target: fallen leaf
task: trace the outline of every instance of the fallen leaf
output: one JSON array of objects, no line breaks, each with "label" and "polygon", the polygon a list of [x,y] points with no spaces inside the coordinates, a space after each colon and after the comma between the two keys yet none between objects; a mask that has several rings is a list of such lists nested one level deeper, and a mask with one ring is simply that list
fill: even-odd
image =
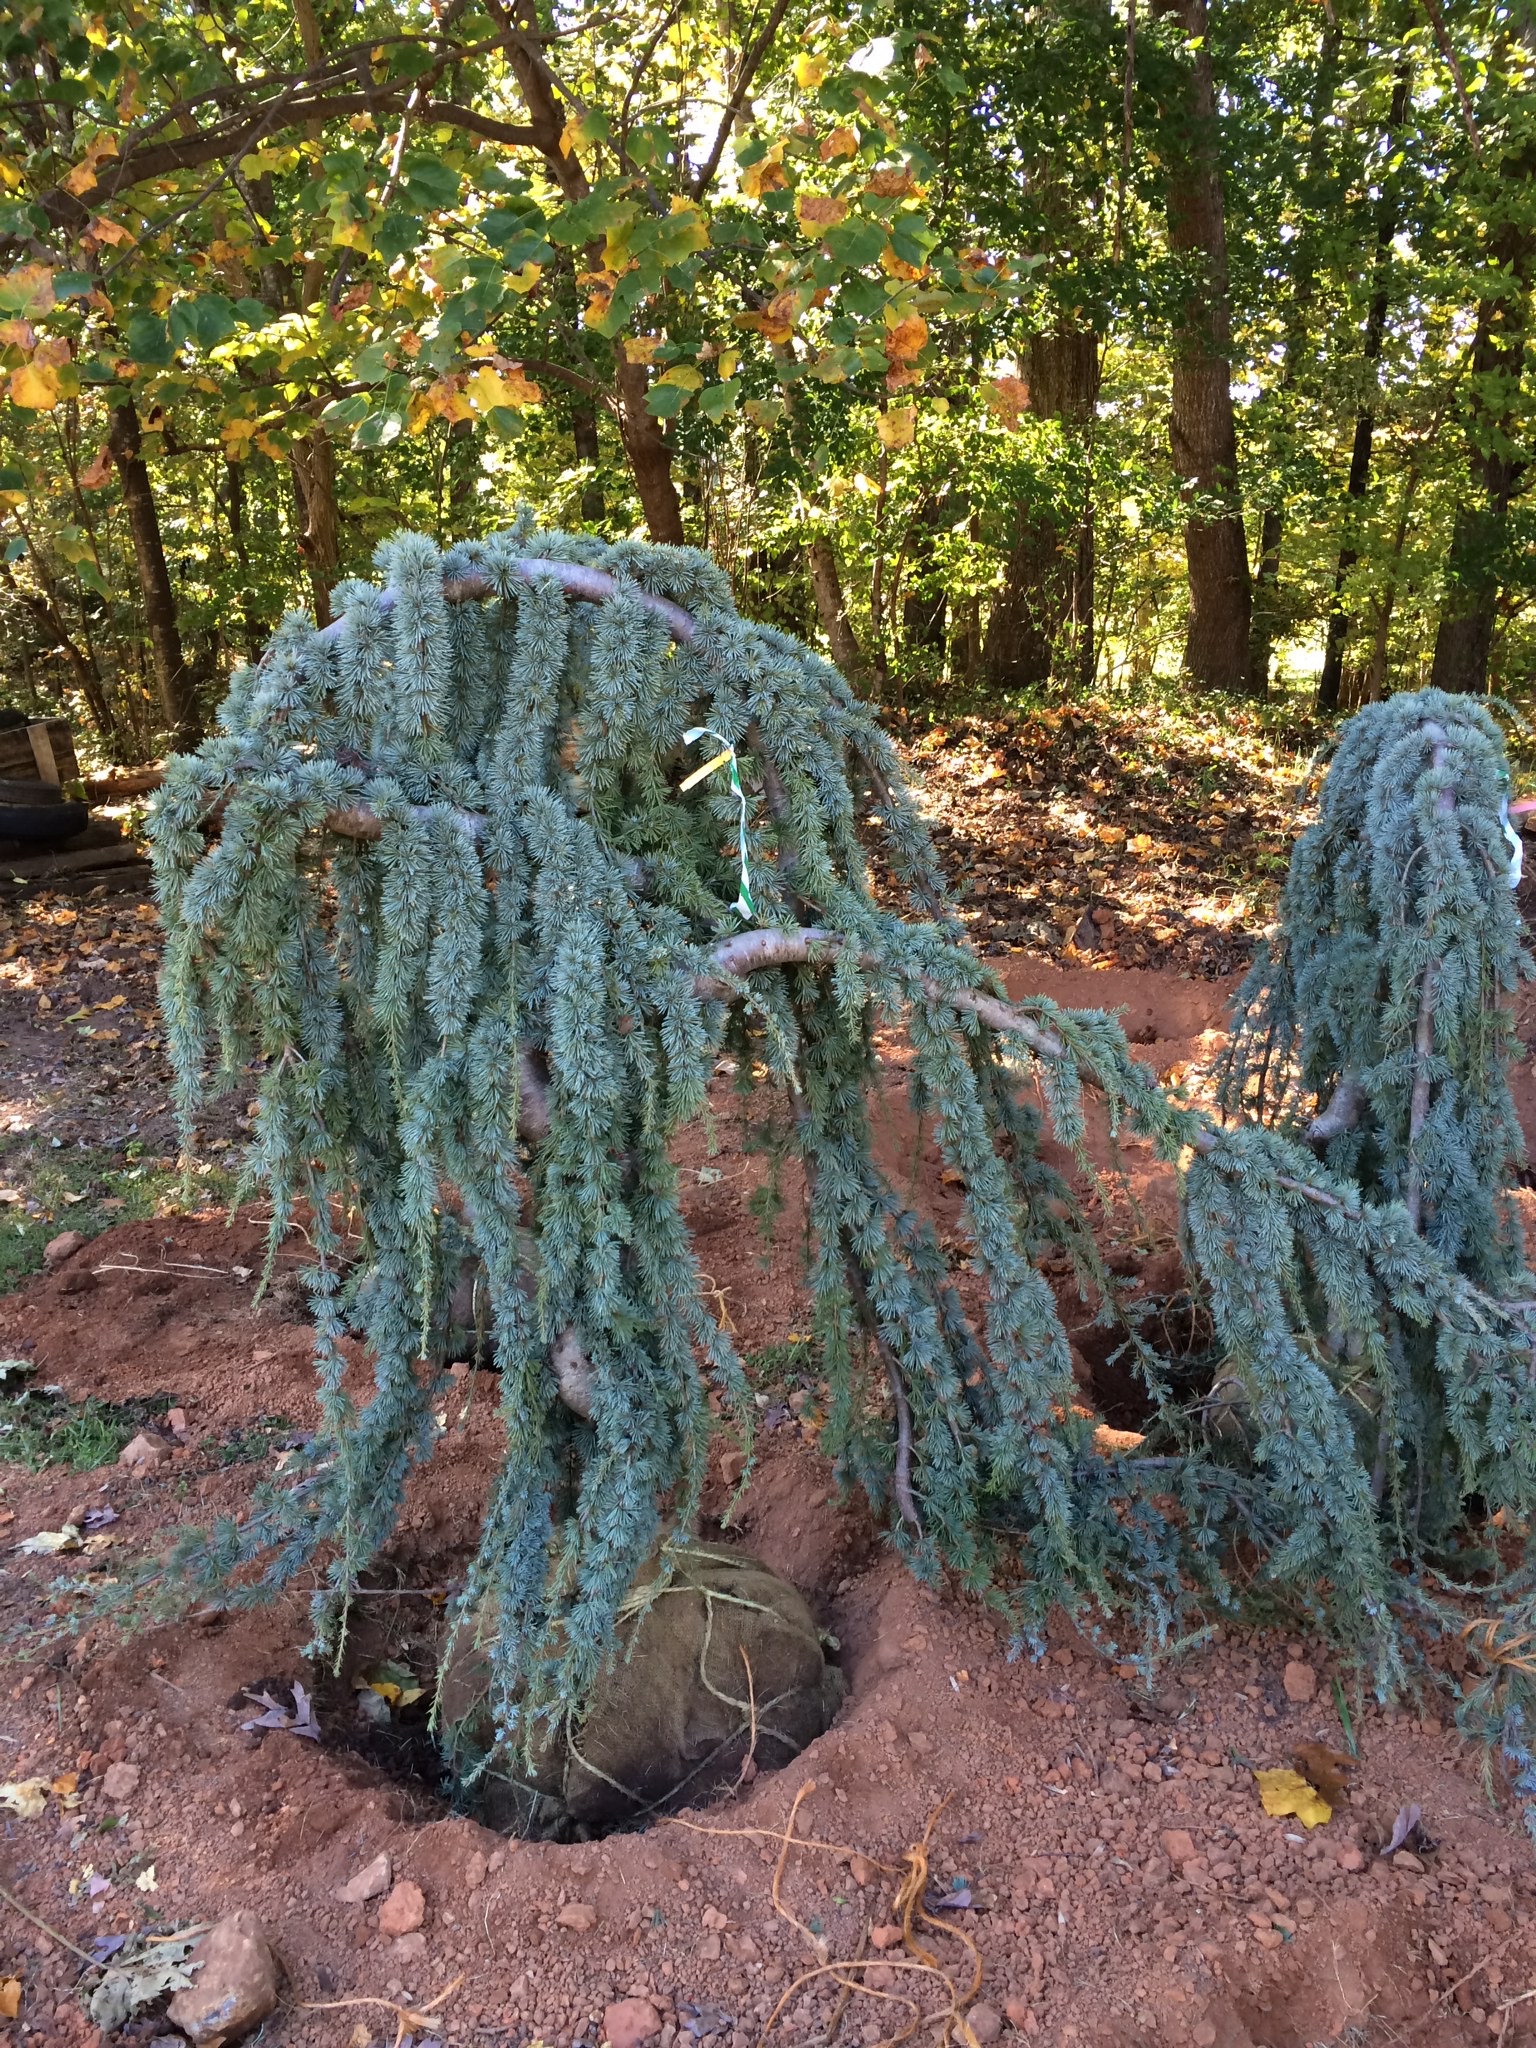
[{"label": "fallen leaf", "polygon": [[133,1946],[120,1953],[120,1962],[106,1973],[90,2001],[90,2018],[106,2034],[117,2031],[136,2013],[170,1992],[190,1987],[192,1981],[187,1961],[197,1938],[197,1933],[147,1944],[141,1935],[128,1937]]},{"label": "fallen leaf", "polygon": [[1265,1812],[1273,1817],[1295,1816],[1308,1829],[1327,1822],[1332,1818],[1332,1808],[1297,1771],[1286,1769],[1271,1769],[1255,1772],[1255,1780]]},{"label": "fallen leaf", "polygon": [[144,1868],[135,1879],[135,1887],[142,1892],[149,1893],[156,1892],[158,1888],[155,1865],[151,1863]]},{"label": "fallen leaf", "polygon": [[1348,1798],[1347,1773],[1356,1768],[1356,1760],[1322,1743],[1298,1743],[1293,1753],[1293,1761],[1297,1769],[1330,1806],[1338,1806]]},{"label": "fallen leaf", "polygon": [[0,2019],[11,2021],[18,2017],[22,1986],[19,1976],[0,1979]]},{"label": "fallen leaf", "polygon": [[1398,1812],[1388,1844],[1380,1852],[1383,1857],[1393,1855],[1412,1838],[1422,1819],[1422,1808],[1416,1803],[1403,1804]]},{"label": "fallen leaf", "polygon": [[265,1688],[259,1692],[246,1691],[244,1697],[265,1710],[260,1715],[241,1724],[242,1730],[269,1729],[283,1730],[316,1741],[321,1740],[321,1731],[314,1719],[310,1697],[301,1682],[293,1681],[294,1706],[290,1709],[280,1705]]},{"label": "fallen leaf", "polygon": [[18,1552],[25,1554],[48,1555],[81,1549],[83,1545],[79,1528],[73,1524],[67,1524],[60,1530],[39,1532],[16,1546]]},{"label": "fallen leaf", "polygon": [[46,1809],[46,1798],[49,1781],[41,1777],[27,1780],[0,1783],[0,1803],[22,1819],[30,1820],[40,1818]]}]

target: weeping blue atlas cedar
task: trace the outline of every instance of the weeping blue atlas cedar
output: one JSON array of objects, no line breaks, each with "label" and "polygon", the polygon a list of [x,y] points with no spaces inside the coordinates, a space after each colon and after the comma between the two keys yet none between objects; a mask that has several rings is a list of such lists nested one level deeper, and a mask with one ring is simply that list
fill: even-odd
[{"label": "weeping blue atlas cedar", "polygon": [[[792,637],[738,617],[722,572],[697,552],[539,531],[526,511],[508,532],[448,550],[402,535],[377,556],[384,587],[342,584],[330,630],[290,617],[259,664],[236,675],[214,739],[171,764],[150,830],[167,943],[161,991],[188,1142],[209,1084],[257,1088],[250,1175],[271,1197],[273,1250],[301,1213],[310,1237],[320,1425],[298,1475],[263,1491],[245,1521],[185,1536],[160,1580],[166,1596],[255,1601],[308,1572],[317,1646],[337,1651],[350,1593],[395,1526],[410,1468],[434,1451],[451,1297],[470,1257],[500,1372],[505,1453],[457,1611],[498,1615],[492,1659],[499,1744],[524,1755],[590,1696],[622,1602],[664,1531],[694,1528],[717,1405],[750,1449],[754,1407],[732,1338],[706,1306],[670,1151],[727,1053],[760,1111],[769,1209],[787,1178],[803,1192],[815,1338],[829,1399],[820,1441],[920,1575],[951,1578],[1007,1613],[1019,1642],[1038,1642],[1054,1604],[1154,1655],[1235,1610],[1233,1557],[1287,1603],[1350,1638],[1386,1686],[1404,1669],[1404,1609],[1427,1609],[1428,1546],[1456,1528],[1469,1498],[1524,1518],[1536,1494],[1531,1304],[1504,1185],[1515,1151],[1499,1081],[1503,1006],[1524,963],[1493,848],[1503,750],[1484,713],[1393,707],[1390,827],[1365,927],[1334,904],[1295,904],[1292,946],[1247,1006],[1278,1050],[1258,1081],[1241,1051],[1231,1100],[1256,1091],[1265,1120],[1213,1125],[1136,1063],[1114,1018],[1005,995],[966,944],[893,747],[838,672]],[[1101,1101],[1111,1136],[1132,1128],[1184,1169],[1188,1244],[1217,1325],[1219,1363],[1195,1397],[1173,1385],[1128,1318],[1152,1410],[1141,1445],[1106,1452],[1080,1403],[1043,1256],[1067,1253],[1111,1320],[1126,1314],[1065,1181],[1040,1156],[1043,1125],[1087,1163],[1085,1087]],[[964,1188],[963,1259],[875,1160],[870,1104],[883,1082],[876,1029],[906,1032],[911,1099]],[[1415,1216],[1391,1118],[1415,1084],[1416,998],[1450,864],[1480,936],[1436,990],[1458,1045],[1433,1048],[1431,1142],[1414,1138]],[[1407,945],[1376,1023],[1322,1027],[1310,952]],[[1346,1146],[1319,1161],[1293,1103],[1348,1076],[1371,1108]],[[365,1336],[376,1384],[361,1409],[347,1392],[343,1337]],[[1341,754],[1352,783],[1391,751],[1361,723]],[[1399,906],[1388,900],[1392,859],[1408,871]]]}]

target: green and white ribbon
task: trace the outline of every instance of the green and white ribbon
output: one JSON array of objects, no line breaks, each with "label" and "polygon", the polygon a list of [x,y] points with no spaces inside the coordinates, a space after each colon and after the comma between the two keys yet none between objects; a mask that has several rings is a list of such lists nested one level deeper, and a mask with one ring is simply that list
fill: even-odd
[{"label": "green and white ribbon", "polygon": [[740,873],[739,892],[734,907],[744,921],[755,921],[756,911],[750,887],[747,838],[748,818],[747,804],[740,777],[736,748],[721,734],[706,726],[687,729],[683,736],[685,743],[693,743],[706,736],[720,742],[722,750],[685,778],[679,786],[681,792],[686,792],[725,765],[729,765],[730,784],[739,804],[739,845]]},{"label": "green and white ribbon", "polygon": [[1508,884],[1511,890],[1516,889],[1521,881],[1523,870],[1523,840],[1513,825],[1510,814],[1510,799],[1507,792],[1501,802],[1500,820],[1505,837],[1511,848],[1511,858],[1508,871]]}]

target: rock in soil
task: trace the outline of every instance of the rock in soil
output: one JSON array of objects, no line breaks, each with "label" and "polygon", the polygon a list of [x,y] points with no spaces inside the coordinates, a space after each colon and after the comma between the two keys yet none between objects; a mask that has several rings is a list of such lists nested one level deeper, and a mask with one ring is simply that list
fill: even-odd
[{"label": "rock in soil", "polygon": [[356,1873],[337,1890],[336,1896],[341,1903],[355,1905],[364,1904],[389,1892],[393,1881],[392,1861],[388,1851],[381,1851],[374,1859]]},{"label": "rock in soil", "polygon": [[605,2009],[603,2023],[603,2038],[614,2048],[636,2048],[660,2035],[663,2022],[654,2005],[646,1998],[633,1996],[611,2003]]},{"label": "rock in soil", "polygon": [[47,1267],[52,1268],[62,1263],[83,1247],[89,1241],[83,1232],[76,1230],[66,1230],[48,1241],[43,1250],[43,1257]]},{"label": "rock in soil", "polygon": [[171,1460],[171,1447],[162,1438],[141,1431],[121,1451],[117,1461],[119,1465],[137,1473],[144,1474],[160,1470]]},{"label": "rock in soil", "polygon": [[115,1762],[108,1767],[102,1780],[102,1790],[107,1800],[115,1804],[128,1801],[136,1794],[141,1780],[141,1770],[138,1765],[126,1762]]},{"label": "rock in soil", "polygon": [[196,1972],[193,1985],[176,1993],[168,2009],[168,2019],[199,2048],[214,2048],[245,2035],[261,2024],[277,2005],[279,1968],[263,1927],[254,1914],[242,1907],[216,1923],[192,1951],[188,1967]]}]

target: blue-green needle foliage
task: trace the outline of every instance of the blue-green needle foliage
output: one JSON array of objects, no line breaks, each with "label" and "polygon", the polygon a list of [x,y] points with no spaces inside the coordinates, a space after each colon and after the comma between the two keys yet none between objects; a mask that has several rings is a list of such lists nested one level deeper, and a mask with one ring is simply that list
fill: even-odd
[{"label": "blue-green needle foliage", "polygon": [[[252,1170],[273,1200],[273,1246],[300,1215],[310,1235],[321,1423],[306,1467],[243,1522],[187,1539],[175,1560],[181,1585],[254,1601],[303,1572],[318,1579],[316,1641],[336,1647],[350,1589],[394,1529],[410,1469],[433,1451],[448,1300],[467,1249],[482,1262],[506,1443],[460,1612],[497,1614],[493,1688],[502,1745],[531,1750],[550,1719],[580,1711],[612,1641],[615,1612],[664,1528],[692,1528],[707,1461],[711,1384],[744,1438],[753,1412],[735,1349],[704,1307],[669,1148],[700,1109],[723,1049],[770,1106],[764,1127],[803,1167],[815,1328],[832,1398],[823,1440],[920,1574],[951,1573],[1036,1640],[1057,1602],[1092,1620],[1128,1608],[1144,1641],[1174,1639],[1231,1598],[1224,1567],[1239,1534],[1267,1555],[1274,1575],[1387,1655],[1389,1560],[1353,1383],[1390,1348],[1382,1307],[1443,1329],[1444,1409],[1465,1485],[1514,1503],[1531,1495],[1536,1417],[1495,1308],[1405,1217],[1262,1127],[1213,1139],[1190,1110],[1164,1096],[1109,1017],[1024,1002],[1025,1028],[983,1024],[957,995],[1002,993],[963,943],[893,749],[838,673],[795,640],[737,616],[723,575],[698,553],[538,531],[525,513],[509,533],[447,552],[405,535],[377,558],[394,603],[361,582],[340,588],[333,636],[293,618],[231,689],[217,737],[171,766],[151,829],[167,938],[162,994],[188,1134],[207,1087],[260,1076]],[[1102,1456],[1074,1396],[1069,1347],[1037,1257],[1061,1246],[1093,1263],[1065,1186],[1040,1157],[1036,1090],[1059,1140],[1082,1152],[1085,1083],[1167,1157],[1213,1142],[1191,1176],[1191,1233],[1247,1409],[1236,1431],[1211,1431],[1167,1401],[1145,1458]],[[955,1275],[931,1227],[877,1161],[872,1131],[880,1022],[899,1019],[912,1046],[911,1095],[964,1184],[971,1275]],[[682,739],[695,726],[723,735],[739,757],[758,925],[827,928],[846,942],[807,962],[723,979],[716,949],[739,931],[738,800],[724,772],[681,787],[717,744]],[[516,567],[533,556],[607,571],[615,589],[594,605]],[[571,1339],[587,1361],[586,1400],[567,1406],[552,1360]],[[356,1402],[342,1340],[365,1337],[375,1386]],[[678,645],[642,591],[686,607],[697,629]],[[906,913],[876,902],[874,860],[908,898]],[[488,587],[485,603],[447,603],[445,581]],[[362,1247],[344,1259],[342,1216],[355,1218]],[[1313,1295],[1343,1334],[1330,1350]]]}]

